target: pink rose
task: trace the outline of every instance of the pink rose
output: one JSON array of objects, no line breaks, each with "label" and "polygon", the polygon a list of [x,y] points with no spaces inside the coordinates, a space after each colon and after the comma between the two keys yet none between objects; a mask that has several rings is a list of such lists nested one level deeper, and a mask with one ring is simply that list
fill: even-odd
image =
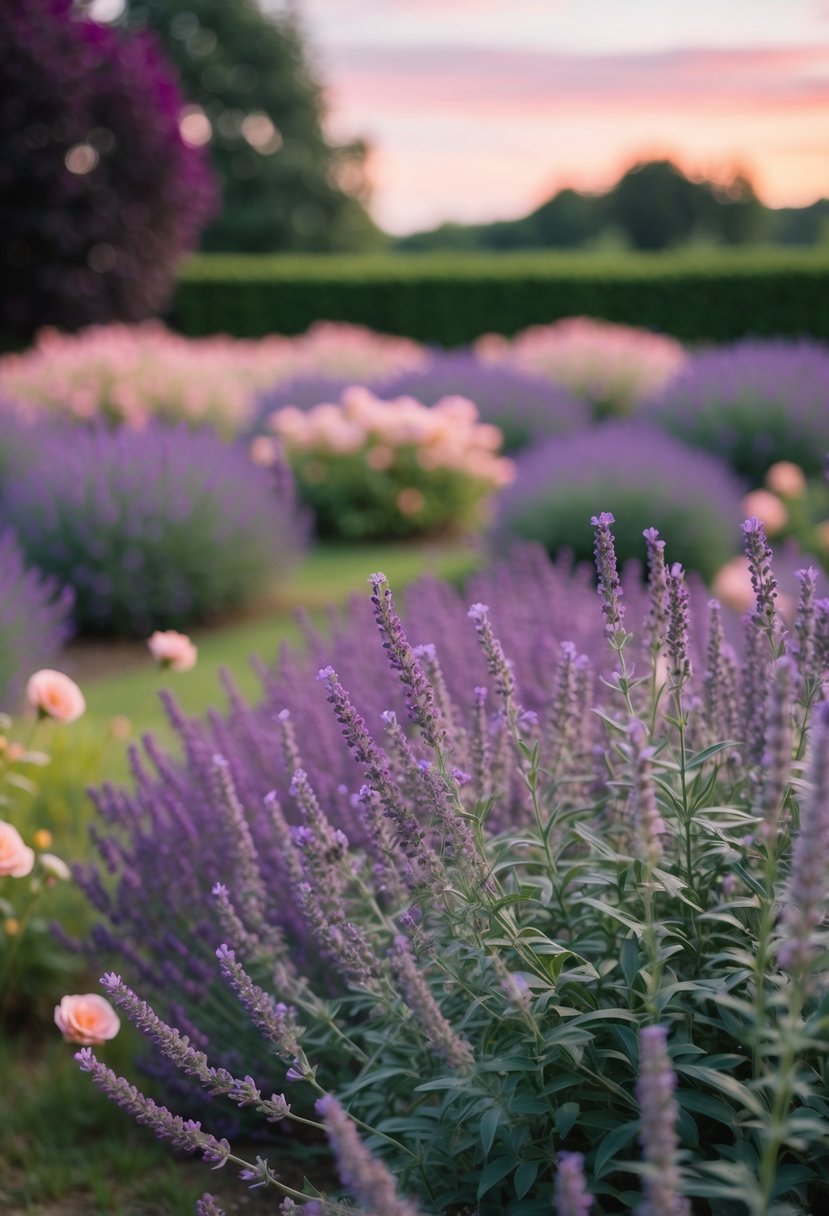
[{"label": "pink rose", "polygon": [[766,476],[766,484],[769,490],[790,499],[797,499],[802,497],[807,487],[806,478],[801,468],[795,463],[788,461],[781,461],[772,465],[768,470]]},{"label": "pink rose", "polygon": [[68,723],[75,721],[85,712],[86,705],[82,692],[75,682],[63,673],[50,669],[41,669],[29,678],[26,690],[27,699],[41,716],[48,716],[59,722]]},{"label": "pink rose", "polygon": [[35,858],[34,850],[26,845],[16,828],[7,822],[0,821],[0,876],[23,877],[27,876],[33,869]]},{"label": "pink rose", "polygon": [[785,526],[788,520],[788,511],[785,505],[779,497],[767,490],[760,489],[750,492],[742,501],[742,511],[745,516],[758,518],[765,528],[768,534],[773,536],[780,532]]},{"label": "pink rose", "polygon": [[163,666],[177,672],[184,672],[193,668],[197,660],[197,648],[188,636],[172,630],[154,632],[148,640],[148,646],[153,657]]},{"label": "pink rose", "polygon": [[120,1029],[120,1019],[108,1001],[100,995],[92,993],[80,995],[66,995],[55,1008],[54,1019],[65,1040],[85,1046],[95,1046],[115,1037]]}]

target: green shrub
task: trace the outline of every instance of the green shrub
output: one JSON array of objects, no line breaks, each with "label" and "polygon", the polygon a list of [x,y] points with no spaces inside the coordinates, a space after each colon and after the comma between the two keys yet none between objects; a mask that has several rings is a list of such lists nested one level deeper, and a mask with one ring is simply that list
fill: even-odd
[{"label": "green shrub", "polygon": [[808,335],[829,339],[829,260],[813,253],[717,251],[716,255],[625,255],[610,257],[537,253],[498,256],[296,257],[247,258],[216,255],[196,257],[187,264],[177,287],[172,314],[173,325],[192,337],[226,331],[240,337],[300,333],[316,320],[343,320],[445,346],[463,345],[488,332],[512,334],[528,326],[575,315],[592,316],[668,333],[684,341],[725,341],[748,335]]}]

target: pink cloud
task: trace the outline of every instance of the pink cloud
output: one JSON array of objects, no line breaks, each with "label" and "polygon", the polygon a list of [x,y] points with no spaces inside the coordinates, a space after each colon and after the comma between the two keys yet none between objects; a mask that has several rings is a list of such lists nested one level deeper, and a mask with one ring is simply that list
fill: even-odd
[{"label": "pink cloud", "polygon": [[795,106],[829,104],[829,45],[815,47],[718,50],[709,49],[675,50],[647,53],[595,55],[533,53],[521,50],[461,47],[355,48],[344,51],[333,66],[333,96],[354,106],[399,110],[491,111],[500,115],[529,105],[586,109],[649,104],[716,107]]}]

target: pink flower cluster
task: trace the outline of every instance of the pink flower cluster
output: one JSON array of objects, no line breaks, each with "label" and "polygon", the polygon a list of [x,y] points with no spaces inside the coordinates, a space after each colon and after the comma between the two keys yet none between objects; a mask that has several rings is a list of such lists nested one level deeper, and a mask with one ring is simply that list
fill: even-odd
[{"label": "pink flower cluster", "polygon": [[104,418],[140,429],[153,417],[193,423],[208,422],[229,437],[244,427],[253,408],[256,392],[304,373],[340,375],[371,383],[420,366],[428,358],[424,349],[410,340],[377,334],[360,327],[334,323],[318,324],[296,339],[275,335],[257,340],[239,340],[223,335],[193,340],[169,331],[157,321],[140,324],[96,326],[72,335],[45,329],[29,351],[0,357],[0,394],[33,414],[45,409],[82,421]]},{"label": "pink flower cluster", "polygon": [[664,386],[685,362],[687,355],[681,344],[672,338],[642,329],[583,317],[571,317],[547,325],[530,327],[509,340],[497,334],[485,334],[474,346],[481,361],[506,365],[547,379],[596,404],[606,412],[627,413],[646,398]]},{"label": "pink flower cluster", "polygon": [[445,397],[429,408],[410,396],[384,401],[365,388],[355,386],[345,391],[339,404],[323,403],[304,412],[291,406],[275,411],[268,423],[288,453],[311,452],[323,457],[361,454],[370,469],[389,470],[395,465],[396,449],[413,446],[417,451],[417,463],[424,472],[448,469],[488,484],[493,490],[509,484],[515,475],[512,461],[498,455],[503,436],[497,427],[481,423],[474,403],[460,396]]}]

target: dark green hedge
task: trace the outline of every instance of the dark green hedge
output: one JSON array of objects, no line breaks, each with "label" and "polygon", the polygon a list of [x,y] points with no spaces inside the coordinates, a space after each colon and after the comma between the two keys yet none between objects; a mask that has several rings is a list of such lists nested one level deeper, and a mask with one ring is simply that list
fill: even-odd
[{"label": "dark green hedge", "polygon": [[685,340],[723,341],[749,335],[809,335],[829,340],[829,252],[726,251],[704,255],[620,255],[612,257],[542,254],[502,255],[442,255],[262,257],[202,255],[189,261],[180,279],[170,317],[172,325],[191,336],[222,332],[251,338],[269,333],[299,334],[317,319],[340,320],[447,346],[464,344],[485,332],[513,333],[527,326],[573,315],[589,315],[663,331]]}]

